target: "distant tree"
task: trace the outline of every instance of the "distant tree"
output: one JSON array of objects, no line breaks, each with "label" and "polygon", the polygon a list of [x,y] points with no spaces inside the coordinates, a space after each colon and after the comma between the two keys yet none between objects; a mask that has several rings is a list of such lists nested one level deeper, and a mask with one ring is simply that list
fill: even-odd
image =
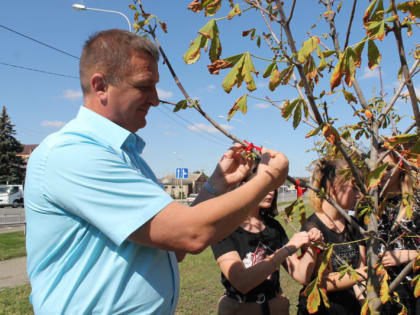
[{"label": "distant tree", "polygon": [[14,136],[16,133],[8,115],[7,114],[5,105],[3,106],[2,113],[0,117],[0,184],[20,184],[23,182],[25,174],[25,162],[21,157],[17,155],[23,151],[23,146]]}]

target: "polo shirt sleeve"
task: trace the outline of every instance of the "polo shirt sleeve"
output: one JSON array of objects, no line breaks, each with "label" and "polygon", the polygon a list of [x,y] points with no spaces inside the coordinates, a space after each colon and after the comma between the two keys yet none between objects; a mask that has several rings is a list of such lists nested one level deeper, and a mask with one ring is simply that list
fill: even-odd
[{"label": "polo shirt sleeve", "polygon": [[81,218],[97,228],[119,246],[130,235],[173,201],[171,197],[156,183],[142,174],[140,170],[132,166],[111,148],[105,147],[96,143],[87,141],[84,143],[55,145],[50,151],[45,161],[45,172],[42,189],[46,199],[64,212]]}]

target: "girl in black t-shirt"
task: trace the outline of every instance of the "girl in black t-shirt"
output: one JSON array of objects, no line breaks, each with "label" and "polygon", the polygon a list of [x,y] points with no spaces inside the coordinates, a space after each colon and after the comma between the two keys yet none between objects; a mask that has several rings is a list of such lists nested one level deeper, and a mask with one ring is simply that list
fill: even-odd
[{"label": "girl in black t-shirt", "polygon": [[[388,182],[382,202],[384,204],[382,214],[378,226],[379,237],[389,245],[386,252],[384,247],[380,249],[383,253],[382,262],[390,277],[390,283],[398,276],[407,263],[408,263],[416,257],[420,248],[420,240],[416,237],[410,237],[410,235],[420,235],[420,196],[419,191],[415,189],[416,177],[405,164],[399,166],[394,170],[399,159],[391,152],[384,157],[383,162],[388,163],[388,169],[386,174],[383,178],[381,184]],[[418,273],[411,272],[404,277],[395,290],[399,295],[400,303],[406,306],[408,315],[413,315],[420,314],[420,299],[414,297],[411,281]],[[391,315],[400,313],[401,309],[401,304],[394,302],[389,302],[382,306],[380,311],[382,315]],[[408,218],[407,213],[407,205],[403,203],[403,195],[407,198],[412,198],[412,219]],[[401,237],[404,234],[409,237]]]},{"label": "girl in black t-shirt", "polygon": [[300,273],[306,268],[305,263],[308,259],[307,255],[299,260],[294,252],[303,245],[307,245],[311,241],[318,241],[323,237],[317,228],[307,232],[300,232],[295,234],[290,241],[280,223],[273,218],[277,213],[277,192],[272,190],[234,233],[212,246],[214,255],[222,272],[221,277],[226,291],[219,301],[218,308],[218,315],[249,314],[255,315],[262,314],[289,314],[289,300],[282,294],[279,282],[279,268],[281,264],[293,275]]},{"label": "girl in black t-shirt", "polygon": [[[330,307],[326,307],[321,300],[321,304],[316,314],[359,315],[361,309],[359,301],[363,300],[363,291],[347,274],[340,279],[340,275],[337,271],[344,261],[365,276],[365,246],[360,243],[350,243],[352,244],[335,245],[328,270],[331,272],[326,275],[322,284],[327,291]],[[353,209],[359,196],[355,185],[340,171],[349,167],[344,160],[320,160],[316,165],[311,180],[312,186],[322,190],[342,208],[348,210]],[[311,205],[315,208],[315,212],[301,228],[306,231],[316,227],[323,233],[325,243],[344,243],[362,239],[361,235],[357,233],[354,229],[330,203],[320,198],[315,192],[310,191]],[[313,253],[312,262],[307,270],[304,283],[308,284],[315,278],[323,256],[318,253]],[[303,288],[299,298],[298,315],[309,314],[307,310],[307,298],[303,293],[305,288]]]}]

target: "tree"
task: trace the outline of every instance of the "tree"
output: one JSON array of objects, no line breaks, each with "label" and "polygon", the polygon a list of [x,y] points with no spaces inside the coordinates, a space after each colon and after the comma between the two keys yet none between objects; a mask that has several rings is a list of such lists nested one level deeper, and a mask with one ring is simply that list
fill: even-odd
[{"label": "tree", "polygon": [[[325,156],[338,156],[345,159],[349,166],[348,175],[352,177],[364,196],[363,208],[358,209],[358,215],[367,223],[367,227],[355,226],[366,239],[368,259],[367,299],[362,309],[363,314],[376,314],[382,303],[399,298],[391,293],[400,280],[398,276],[391,284],[377,251],[380,241],[387,247],[390,243],[378,238],[377,224],[381,216],[381,209],[384,205],[381,198],[387,185],[379,186],[388,165],[379,156],[379,151],[385,148],[400,159],[394,169],[402,165],[418,175],[420,163],[420,110],[413,80],[419,72],[420,54],[420,45],[409,38],[419,27],[420,1],[372,0],[362,8],[357,8],[358,1],[319,0],[317,10],[315,1],[310,2],[310,11],[302,7],[298,8],[298,1],[262,0],[231,0],[227,3],[220,0],[193,0],[187,8],[197,13],[203,12],[206,20],[182,57],[187,64],[193,64],[206,52],[210,60],[207,70],[214,75],[227,72],[222,84],[223,91],[229,93],[235,88],[246,88],[247,92],[236,100],[228,112],[228,120],[238,112],[247,113],[247,99],[252,98],[266,101],[281,111],[281,116],[287,121],[291,119],[293,128],[309,128],[306,138],[316,137],[320,139],[313,149]],[[138,32],[150,35],[155,41],[175,81],[185,98],[174,105],[174,111],[194,108],[225,135],[246,147],[246,153],[259,158],[252,145],[245,143],[226,131],[207,115],[199,101],[191,98],[173,69],[157,37],[158,27],[166,34],[168,26],[155,15],[146,11],[141,1],[137,0],[129,7],[134,10],[134,27]],[[247,24],[241,35],[255,42],[255,47],[246,46],[244,52],[236,45],[236,50],[222,57],[223,31],[230,29],[227,24],[234,23],[246,14],[253,14],[264,21],[266,27],[263,31]],[[318,285],[331,255],[332,244],[325,244],[325,257],[317,277],[310,287],[308,308],[313,312],[317,309],[322,298],[327,305],[327,298]],[[398,63],[399,70],[395,71],[395,79],[399,82],[397,88],[383,86],[381,62],[388,49],[393,49],[393,61]],[[279,90],[291,86],[297,93],[280,104],[272,96],[259,97],[255,79],[259,72],[268,80],[268,86],[273,95],[281,94]],[[378,87],[368,99],[366,90],[360,83],[362,63],[367,63],[368,69],[378,71]],[[396,106],[396,101],[405,101],[411,108],[410,122],[405,121]],[[339,212],[351,223],[351,218],[332,200],[322,192],[301,181],[300,185],[314,190],[336,207]],[[309,16],[313,21],[313,26],[298,35],[295,21],[304,21]],[[289,208],[289,212],[298,211],[304,221],[305,213],[302,200],[298,199]],[[408,264],[401,274],[420,268],[420,255]],[[413,284],[415,295],[420,296],[420,276],[414,279]],[[403,200],[410,209],[413,205],[413,196],[405,196]],[[342,116],[339,112],[348,109],[352,115]],[[358,12],[364,12],[364,16],[354,20]],[[346,272],[354,273],[351,267],[347,266]],[[288,177],[292,183],[296,183],[295,179]],[[185,38],[186,46],[190,39]]]},{"label": "tree", "polygon": [[23,146],[14,136],[16,133],[8,115],[7,114],[5,105],[3,107],[0,119],[0,184],[23,184],[25,173],[25,163],[21,156],[16,155],[23,151]]}]

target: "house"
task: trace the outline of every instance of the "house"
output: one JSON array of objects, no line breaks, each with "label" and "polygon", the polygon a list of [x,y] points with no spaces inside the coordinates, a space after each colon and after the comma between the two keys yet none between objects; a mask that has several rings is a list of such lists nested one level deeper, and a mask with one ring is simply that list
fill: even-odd
[{"label": "house", "polygon": [[199,193],[204,185],[208,178],[202,171],[198,173],[194,173],[190,174],[187,179],[176,179],[175,174],[169,174],[159,180],[164,186],[166,192],[170,195],[175,199],[184,199],[192,193]]},{"label": "house", "polygon": [[22,152],[16,155],[22,157],[25,162],[27,162],[29,158],[30,155],[33,151],[38,145],[39,144],[31,144],[27,145],[23,145],[24,147],[24,148]]}]

